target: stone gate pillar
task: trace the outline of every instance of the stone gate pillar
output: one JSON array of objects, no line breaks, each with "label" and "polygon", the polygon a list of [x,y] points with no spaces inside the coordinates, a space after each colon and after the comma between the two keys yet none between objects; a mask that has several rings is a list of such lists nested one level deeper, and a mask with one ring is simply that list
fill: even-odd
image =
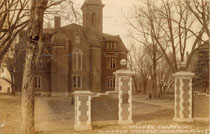
[{"label": "stone gate pillar", "polygon": [[[118,91],[118,100],[119,98],[118,105],[118,124],[131,124],[133,123],[132,116],[132,79],[133,73],[129,70],[125,68],[120,70],[119,70],[113,73],[116,77],[116,83],[115,90]],[[122,67],[123,61],[125,65],[123,66],[126,66],[126,60],[122,60],[121,63]]]},{"label": "stone gate pillar", "polygon": [[192,113],[192,78],[194,75],[194,73],[189,72],[185,71],[181,71],[174,74],[173,75],[175,78],[175,105],[174,107],[175,111],[173,120],[175,121],[182,122],[193,122]]},{"label": "stone gate pillar", "polygon": [[91,121],[91,98],[92,92],[88,91],[76,91],[74,92],[75,106],[75,119],[74,130],[77,131],[85,131],[92,130]]}]

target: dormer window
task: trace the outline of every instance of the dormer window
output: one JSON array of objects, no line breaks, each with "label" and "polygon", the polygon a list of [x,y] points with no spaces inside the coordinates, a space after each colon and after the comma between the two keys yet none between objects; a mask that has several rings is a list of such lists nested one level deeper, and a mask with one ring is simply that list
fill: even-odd
[{"label": "dormer window", "polygon": [[116,49],[117,47],[117,42],[115,41],[108,41],[106,42],[107,48],[108,49]]},{"label": "dormer window", "polygon": [[75,35],[75,42],[76,44],[80,44],[80,39],[79,32],[76,32]]}]

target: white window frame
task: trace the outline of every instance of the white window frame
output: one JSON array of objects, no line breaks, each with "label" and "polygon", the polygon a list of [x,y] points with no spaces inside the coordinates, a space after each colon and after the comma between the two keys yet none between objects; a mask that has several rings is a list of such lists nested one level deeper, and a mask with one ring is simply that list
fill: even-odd
[{"label": "white window frame", "polygon": [[[75,89],[81,89],[83,86],[82,82],[83,84],[82,76],[80,75],[73,75],[72,78],[72,88]],[[74,82],[74,77],[76,77],[76,87],[74,87],[73,82],[74,84],[73,80]],[[80,87],[79,85],[78,81],[79,83],[79,81],[79,77],[80,79]]]}]

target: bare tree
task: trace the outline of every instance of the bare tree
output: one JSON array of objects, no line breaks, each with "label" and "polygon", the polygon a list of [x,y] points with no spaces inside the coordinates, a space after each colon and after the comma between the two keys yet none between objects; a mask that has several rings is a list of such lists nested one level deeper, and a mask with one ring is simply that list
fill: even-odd
[{"label": "bare tree", "polygon": [[48,0],[39,0],[41,1],[32,0],[31,3],[30,17],[29,21],[27,35],[28,33],[26,48],[26,54],[25,61],[23,78],[22,97],[22,106],[21,104],[22,112],[22,126],[23,134],[30,134],[34,133],[35,130],[34,125],[34,89],[33,91],[34,83],[34,68],[37,57],[37,49],[39,49],[42,44],[42,37],[43,23],[43,19],[44,13],[47,7]]},{"label": "bare tree", "polygon": [[135,90],[139,91],[140,85],[142,85],[142,90],[141,92],[145,94],[147,90],[148,86],[149,79],[152,74],[152,61],[149,56],[147,52],[148,51],[144,51],[145,47],[140,47],[133,45],[132,45],[130,50],[129,57],[129,63],[130,67],[135,73],[134,78],[135,76],[135,88],[139,88]]},{"label": "bare tree", "polygon": [[28,0],[1,0],[0,3],[0,64],[3,57],[10,47],[13,42],[20,31],[24,29],[27,25],[28,20],[27,18],[27,14],[28,12],[26,11],[28,4]]},{"label": "bare tree", "polygon": [[6,53],[6,54],[3,59],[3,63],[5,67],[8,71],[10,75],[10,81],[8,78],[7,81],[11,84],[12,94],[16,93],[15,92],[15,63],[16,65],[15,60],[16,62],[14,55],[11,56],[11,53]]},{"label": "bare tree", "polygon": [[[29,11],[30,7],[29,6],[30,0],[1,0],[0,3],[0,66],[2,60],[4,56],[8,51],[10,47],[13,43],[19,32],[26,28],[29,20],[28,21]],[[75,17],[77,22],[80,22],[80,16],[81,16],[74,8],[73,2],[70,0],[49,0],[47,7],[48,10],[46,11],[45,18],[49,20],[49,15],[64,14],[66,15],[63,17],[69,16],[73,16]],[[58,8],[51,8],[61,4],[61,3],[65,1],[65,3],[62,7]],[[69,17],[65,18],[69,20]]]},{"label": "bare tree", "polygon": [[[158,50],[157,45],[158,45],[153,35],[154,34],[151,28],[154,25],[156,17],[156,12],[151,6],[151,5],[150,1],[148,1],[144,4],[146,5],[143,10],[142,7],[136,7],[135,14],[137,15],[136,17],[137,25],[133,24],[132,22],[128,20],[129,24],[138,32],[137,37],[136,36],[131,34],[132,37],[138,42],[145,47],[145,51],[146,49],[147,51],[149,55],[148,55],[152,61],[152,70],[151,74],[152,82],[152,96],[156,97],[157,81],[157,62],[159,58],[160,60],[161,55],[158,54]],[[156,27],[153,28],[159,33],[158,31],[160,31],[160,28]],[[141,36],[141,38],[138,37]],[[143,19],[146,18],[148,19]]]},{"label": "bare tree", "polygon": [[174,83],[174,79],[172,77],[172,72],[170,68],[164,58],[161,58],[158,63],[157,66],[157,81],[159,89],[159,94],[160,96],[165,93],[169,93],[171,90]]},{"label": "bare tree", "polygon": [[[177,1],[162,0],[157,2],[151,0],[147,0],[139,7],[135,7],[135,15],[134,20],[129,21],[129,23],[136,32],[136,38],[141,41],[141,37],[142,38],[146,37],[151,43],[151,40],[153,44],[157,44],[158,49],[160,50],[163,56],[167,62],[172,71],[175,72],[179,70],[178,66],[178,62],[182,61],[186,61],[185,56],[186,58],[187,46],[190,51],[191,50],[188,57],[188,61],[186,65],[186,69],[189,66],[192,56],[197,45],[203,35],[204,31],[203,28],[196,31],[192,27],[196,20],[192,16],[192,14],[187,8],[186,4],[179,0]],[[169,57],[169,54],[172,54],[172,57]]]},{"label": "bare tree", "polygon": [[186,0],[184,1],[187,7],[193,14],[197,20],[202,26],[204,30],[208,37],[210,37],[209,28],[210,12],[210,8],[209,1],[207,0]]},{"label": "bare tree", "polygon": [[40,1],[35,0],[31,0],[30,17],[28,21],[27,40],[27,42],[25,48],[26,53],[25,60],[23,77],[22,90],[22,101],[21,99],[22,105],[21,104],[22,111],[22,126],[23,134],[32,134],[35,132],[34,123],[35,125],[34,118],[34,82],[35,68],[36,66],[39,62],[41,53],[42,53],[44,44],[43,37],[44,39],[43,32],[43,25],[45,12],[48,11],[47,14],[51,13],[47,9],[51,10],[49,8],[60,4],[65,0],[56,0],[58,1],[52,0],[38,0]]}]

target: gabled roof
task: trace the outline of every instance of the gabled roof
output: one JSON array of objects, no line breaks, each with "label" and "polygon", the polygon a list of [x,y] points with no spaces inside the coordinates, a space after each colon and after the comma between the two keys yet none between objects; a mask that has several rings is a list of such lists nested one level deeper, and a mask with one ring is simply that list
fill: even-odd
[{"label": "gabled roof", "polygon": [[119,35],[112,35],[104,33],[103,34],[103,40],[106,41],[117,41],[118,43],[118,47],[117,51],[128,52],[128,51],[124,44]]},{"label": "gabled roof", "polygon": [[83,40],[86,40],[87,44],[88,44],[93,47],[100,47],[105,48],[104,43],[101,42],[108,41],[114,41],[118,42],[117,47],[117,49],[113,51],[127,52],[129,52],[128,51],[124,44],[119,35],[112,35],[104,33],[102,33],[102,39],[100,34],[100,36],[95,33],[96,34],[92,33],[90,34],[89,32],[80,25],[73,23],[74,24],[67,25],[60,28],[56,30],[57,29],[46,29],[43,31],[51,33],[56,33],[53,35],[52,42],[52,46],[61,46],[65,45],[68,39],[70,39],[71,40],[74,36],[74,34],[76,31],[79,32],[82,37]]},{"label": "gabled roof", "polygon": [[67,40],[73,37],[74,31],[81,31],[81,27],[82,28],[80,25],[73,23],[72,24],[64,26],[56,30],[55,31],[55,35],[53,36],[52,43],[53,46],[61,46],[66,45],[64,44],[68,41]]},{"label": "gabled roof", "polygon": [[206,49],[208,52],[209,48],[209,43],[210,43],[208,39],[207,41],[206,41],[202,44],[198,46],[195,50],[196,51],[202,49]]}]

